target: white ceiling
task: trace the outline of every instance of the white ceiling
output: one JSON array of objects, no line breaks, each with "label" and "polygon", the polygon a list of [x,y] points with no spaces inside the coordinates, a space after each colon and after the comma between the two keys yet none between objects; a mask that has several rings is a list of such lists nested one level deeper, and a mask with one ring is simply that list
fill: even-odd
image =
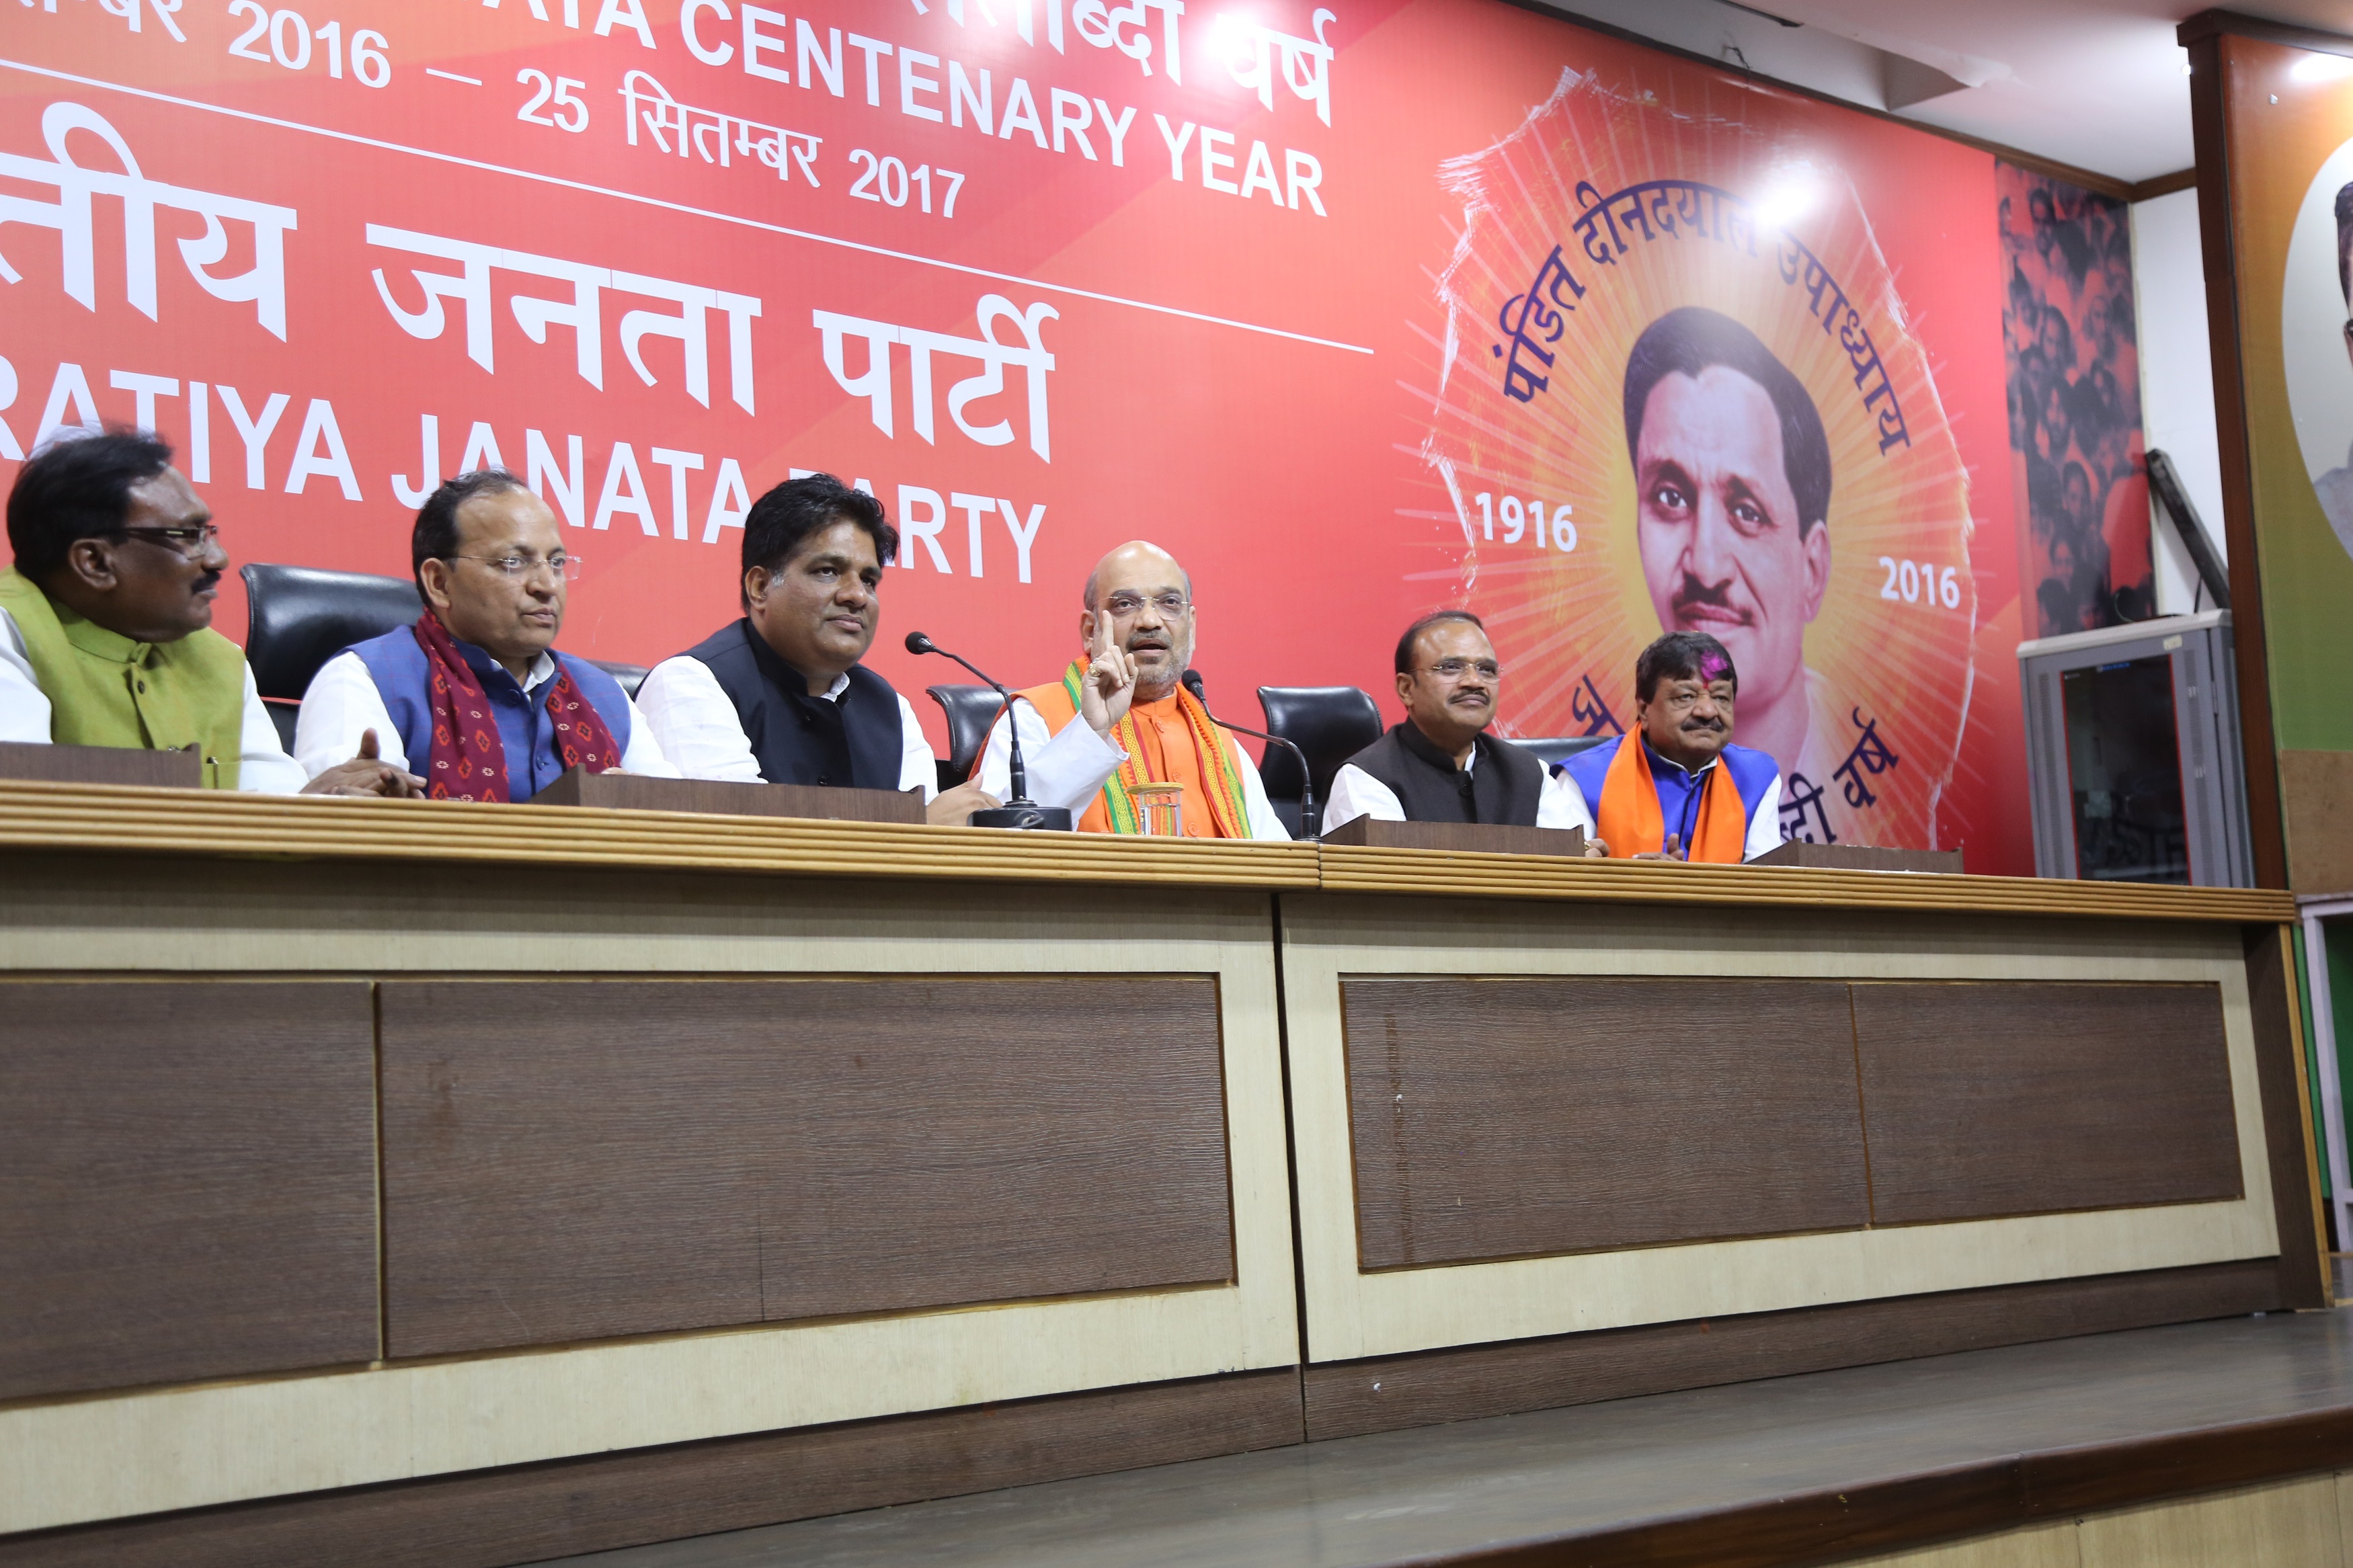
[{"label": "white ceiling", "polygon": [[[2194,163],[2186,57],[2174,41],[2177,22],[2207,7],[2191,0],[1760,0],[1755,11],[1713,0],[1550,0],[1558,9],[1838,98],[2132,183],[2185,171]],[[2268,19],[2353,34],[2353,0],[2269,0],[2232,7]],[[1759,11],[1800,25],[1783,26]]]}]

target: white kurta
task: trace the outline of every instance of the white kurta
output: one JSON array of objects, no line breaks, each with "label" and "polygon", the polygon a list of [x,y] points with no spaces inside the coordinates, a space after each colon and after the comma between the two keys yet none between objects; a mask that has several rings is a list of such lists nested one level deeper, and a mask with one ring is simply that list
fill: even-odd
[{"label": "white kurta", "polygon": [[[683,654],[657,664],[640,688],[638,703],[669,758],[686,777],[746,783],[765,782],[736,709],[707,665]],[[935,757],[905,696],[895,693],[900,710],[902,744],[898,789],[921,788],[927,802],[938,795]],[[845,672],[818,697],[837,703],[850,683]]]},{"label": "white kurta", "polygon": [[[1344,764],[1335,776],[1323,816],[1323,826],[1326,831],[1362,816],[1380,821],[1408,821],[1401,803],[1392,789],[1353,764]],[[1581,794],[1564,775],[1546,766],[1535,826],[1556,829],[1581,829],[1592,837],[1595,827]]]},{"label": "white kurta", "polygon": [[[1013,710],[1022,747],[1029,796],[1038,805],[1063,807],[1082,816],[1128,754],[1076,715],[1057,732],[1050,732],[1037,709],[1017,698]],[[1236,745],[1232,752],[1239,772],[1252,840],[1290,841],[1290,836],[1267,796],[1260,774],[1248,755]],[[977,775],[987,792],[1002,800],[1009,788],[1009,757],[1007,719],[998,718],[983,752]]]},{"label": "white kurta", "polygon": [[[310,778],[355,756],[364,731],[376,731],[380,761],[414,773],[424,760],[406,757],[405,743],[364,660],[349,650],[331,658],[313,678],[305,692],[298,720],[294,757]],[[656,777],[680,777],[637,705],[630,704],[631,730],[619,766],[625,772]],[[527,698],[533,697],[558,673],[555,658],[543,651],[534,661],[522,685]]]},{"label": "white kurta", "polygon": [[[6,610],[0,608],[0,742],[45,744],[52,742],[50,701],[38,684],[20,629]],[[260,700],[248,665],[244,669],[244,702],[241,719],[237,788],[244,793],[299,794],[310,778],[286,752],[266,706]]]}]

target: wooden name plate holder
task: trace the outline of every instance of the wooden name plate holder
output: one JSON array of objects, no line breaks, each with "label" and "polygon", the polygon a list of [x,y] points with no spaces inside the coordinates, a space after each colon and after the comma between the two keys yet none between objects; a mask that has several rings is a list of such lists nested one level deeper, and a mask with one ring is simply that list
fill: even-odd
[{"label": "wooden name plate holder", "polygon": [[1323,834],[1321,841],[1335,846],[1436,850],[1444,852],[1535,855],[1582,858],[1587,836],[1580,829],[1562,830],[1505,825],[1377,820],[1365,816]]},{"label": "wooden name plate holder", "polygon": [[1962,852],[1822,844],[1792,839],[1755,858],[1748,864],[1824,868],[1960,875],[1963,871]]},{"label": "wooden name plate holder", "polygon": [[670,812],[885,823],[923,824],[925,820],[925,802],[920,790],[895,791],[664,778],[619,773],[590,773],[575,767],[533,798],[532,804]]},{"label": "wooden name plate holder", "polygon": [[103,785],[124,785],[195,789],[202,786],[202,761],[194,751],[161,751],[134,748],[9,742],[0,743],[0,779]]}]

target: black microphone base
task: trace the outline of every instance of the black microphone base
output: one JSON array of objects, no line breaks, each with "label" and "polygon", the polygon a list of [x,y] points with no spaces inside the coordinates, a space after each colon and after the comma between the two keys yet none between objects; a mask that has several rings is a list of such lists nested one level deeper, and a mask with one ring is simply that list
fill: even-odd
[{"label": "black microphone base", "polygon": [[1018,803],[1010,805],[980,810],[972,814],[968,820],[971,826],[1070,832],[1073,830],[1073,813],[1068,808],[1050,807],[1027,803]]}]

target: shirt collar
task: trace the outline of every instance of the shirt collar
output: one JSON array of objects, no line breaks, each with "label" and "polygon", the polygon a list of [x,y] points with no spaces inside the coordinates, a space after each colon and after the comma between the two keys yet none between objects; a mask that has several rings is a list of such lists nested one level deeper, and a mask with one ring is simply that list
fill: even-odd
[{"label": "shirt collar", "polygon": [[1424,733],[1411,719],[1408,718],[1399,726],[1399,743],[1410,753],[1440,771],[1468,774],[1473,771],[1478,753],[1487,738],[1483,732],[1474,738],[1471,757],[1459,766],[1451,755],[1442,750]]},{"label": "shirt collar", "polygon": [[1697,770],[1692,770],[1665,757],[1649,745],[1646,737],[1641,742],[1654,771],[1661,767],[1671,768],[1688,778],[1696,779],[1703,777],[1715,767],[1721,760],[1721,752]]},{"label": "shirt collar", "polygon": [[[487,681],[502,679],[512,683],[514,678],[505,667],[478,646],[453,638],[461,655],[478,678]],[[557,666],[552,653],[543,650],[528,668],[525,679],[518,684],[528,698],[556,676]]]},{"label": "shirt collar", "polygon": [[850,686],[848,672],[837,676],[824,691],[815,694],[820,700],[836,703]]}]

